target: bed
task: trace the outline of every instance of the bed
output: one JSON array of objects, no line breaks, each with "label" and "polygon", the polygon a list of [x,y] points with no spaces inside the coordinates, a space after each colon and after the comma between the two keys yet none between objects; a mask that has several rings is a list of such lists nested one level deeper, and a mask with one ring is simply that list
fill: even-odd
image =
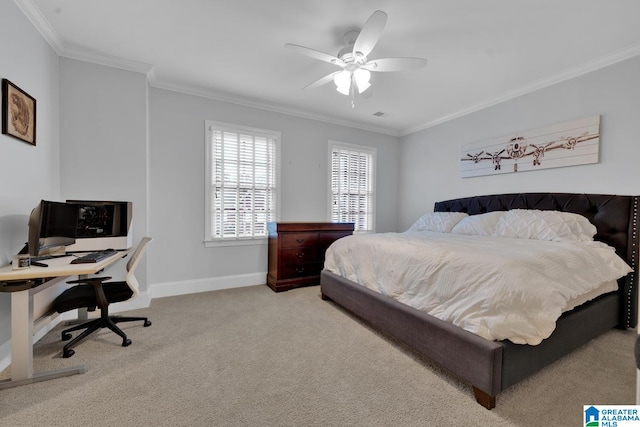
[{"label": "bed", "polygon": [[472,216],[496,211],[529,210],[568,212],[581,215],[596,227],[594,240],[605,243],[615,249],[615,253],[627,263],[630,272],[617,281],[618,289],[604,294],[563,313],[557,321],[552,334],[537,345],[515,344],[509,340],[493,340],[482,337],[368,288],[325,269],[321,274],[321,295],[324,300],[330,300],[361,318],[376,328],[402,342],[471,385],[477,402],[488,409],[495,407],[497,395],[502,391],[612,328],[626,329],[635,327],[637,322],[637,292],[638,254],[637,250],[638,196],[558,193],[514,193],[461,198],[434,203],[434,212],[462,212]]}]

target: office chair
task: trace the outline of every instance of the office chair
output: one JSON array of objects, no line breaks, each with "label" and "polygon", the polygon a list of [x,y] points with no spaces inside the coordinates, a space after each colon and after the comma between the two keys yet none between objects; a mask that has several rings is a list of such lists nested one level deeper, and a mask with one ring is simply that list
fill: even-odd
[{"label": "office chair", "polygon": [[115,323],[137,321],[144,321],[143,326],[148,328],[152,323],[145,317],[132,317],[110,316],[108,310],[109,304],[134,299],[138,294],[138,283],[134,275],[134,271],[138,264],[149,243],[152,239],[145,236],[140,242],[126,266],[127,272],[125,281],[107,282],[112,277],[99,277],[74,280],[66,283],[73,284],[80,284],[64,291],[53,303],[53,309],[59,313],[86,307],[89,311],[94,311],[98,307],[101,313],[100,318],[63,330],[61,334],[63,342],[72,338],[71,332],[84,329],[84,331],[63,347],[63,358],[71,357],[75,352],[72,347],[96,330],[107,327],[124,339],[121,346],[125,347],[131,344],[131,340],[126,335]]}]

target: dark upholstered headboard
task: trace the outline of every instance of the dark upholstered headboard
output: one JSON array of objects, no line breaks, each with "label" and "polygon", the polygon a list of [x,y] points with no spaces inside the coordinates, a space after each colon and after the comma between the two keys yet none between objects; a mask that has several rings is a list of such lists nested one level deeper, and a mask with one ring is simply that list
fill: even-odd
[{"label": "dark upholstered headboard", "polygon": [[627,261],[634,271],[625,278],[620,280],[620,288],[623,320],[621,323],[629,327],[635,327],[637,320],[637,290],[638,264],[638,196],[603,195],[598,194],[548,193],[514,193],[510,194],[487,195],[448,200],[435,203],[434,212],[465,212],[471,215],[500,210],[523,209],[552,210],[575,213],[585,216],[597,229],[596,240],[601,241],[615,248],[618,255]]}]

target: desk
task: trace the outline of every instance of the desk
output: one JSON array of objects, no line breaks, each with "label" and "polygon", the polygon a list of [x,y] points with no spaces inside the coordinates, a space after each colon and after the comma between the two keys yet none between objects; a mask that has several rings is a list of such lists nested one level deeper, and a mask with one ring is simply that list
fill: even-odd
[{"label": "desk", "polygon": [[[68,257],[42,261],[50,267],[42,267],[32,266],[28,269],[18,270],[13,270],[11,265],[0,267],[0,282],[7,282],[5,286],[0,286],[0,292],[11,292],[11,378],[0,382],[0,390],[13,387],[86,372],[86,366],[82,365],[45,372],[33,373],[33,332],[43,326],[37,322],[49,321],[52,316],[46,315],[39,319],[34,319],[34,308],[33,299],[36,294],[58,283],[68,277],[75,276],[82,277],[99,272],[129,254],[132,250],[120,251],[108,258],[96,263],[78,264],[69,264],[73,257]],[[14,285],[27,280],[33,280],[37,283],[32,287]]]}]

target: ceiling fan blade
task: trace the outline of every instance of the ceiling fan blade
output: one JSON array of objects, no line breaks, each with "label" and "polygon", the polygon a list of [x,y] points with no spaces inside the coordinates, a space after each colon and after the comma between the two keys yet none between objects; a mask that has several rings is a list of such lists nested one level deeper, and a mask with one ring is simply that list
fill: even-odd
[{"label": "ceiling fan blade", "polygon": [[423,58],[415,58],[405,57],[403,58],[387,58],[372,60],[368,61],[362,68],[375,72],[389,72],[409,70],[422,68],[427,64],[427,60]]},{"label": "ceiling fan blade", "polygon": [[311,83],[304,88],[305,89],[314,89],[333,81],[334,76],[339,73],[343,71],[341,70],[334,72],[327,75]]},{"label": "ceiling fan blade", "polygon": [[387,20],[387,13],[377,10],[369,18],[362,28],[354,44],[353,51],[354,53],[359,52],[366,56],[372,51],[381,36]]},{"label": "ceiling fan blade", "polygon": [[309,56],[316,59],[334,64],[340,66],[344,67],[345,65],[343,61],[336,57],[316,50],[294,44],[288,43],[284,46],[298,53]]}]

